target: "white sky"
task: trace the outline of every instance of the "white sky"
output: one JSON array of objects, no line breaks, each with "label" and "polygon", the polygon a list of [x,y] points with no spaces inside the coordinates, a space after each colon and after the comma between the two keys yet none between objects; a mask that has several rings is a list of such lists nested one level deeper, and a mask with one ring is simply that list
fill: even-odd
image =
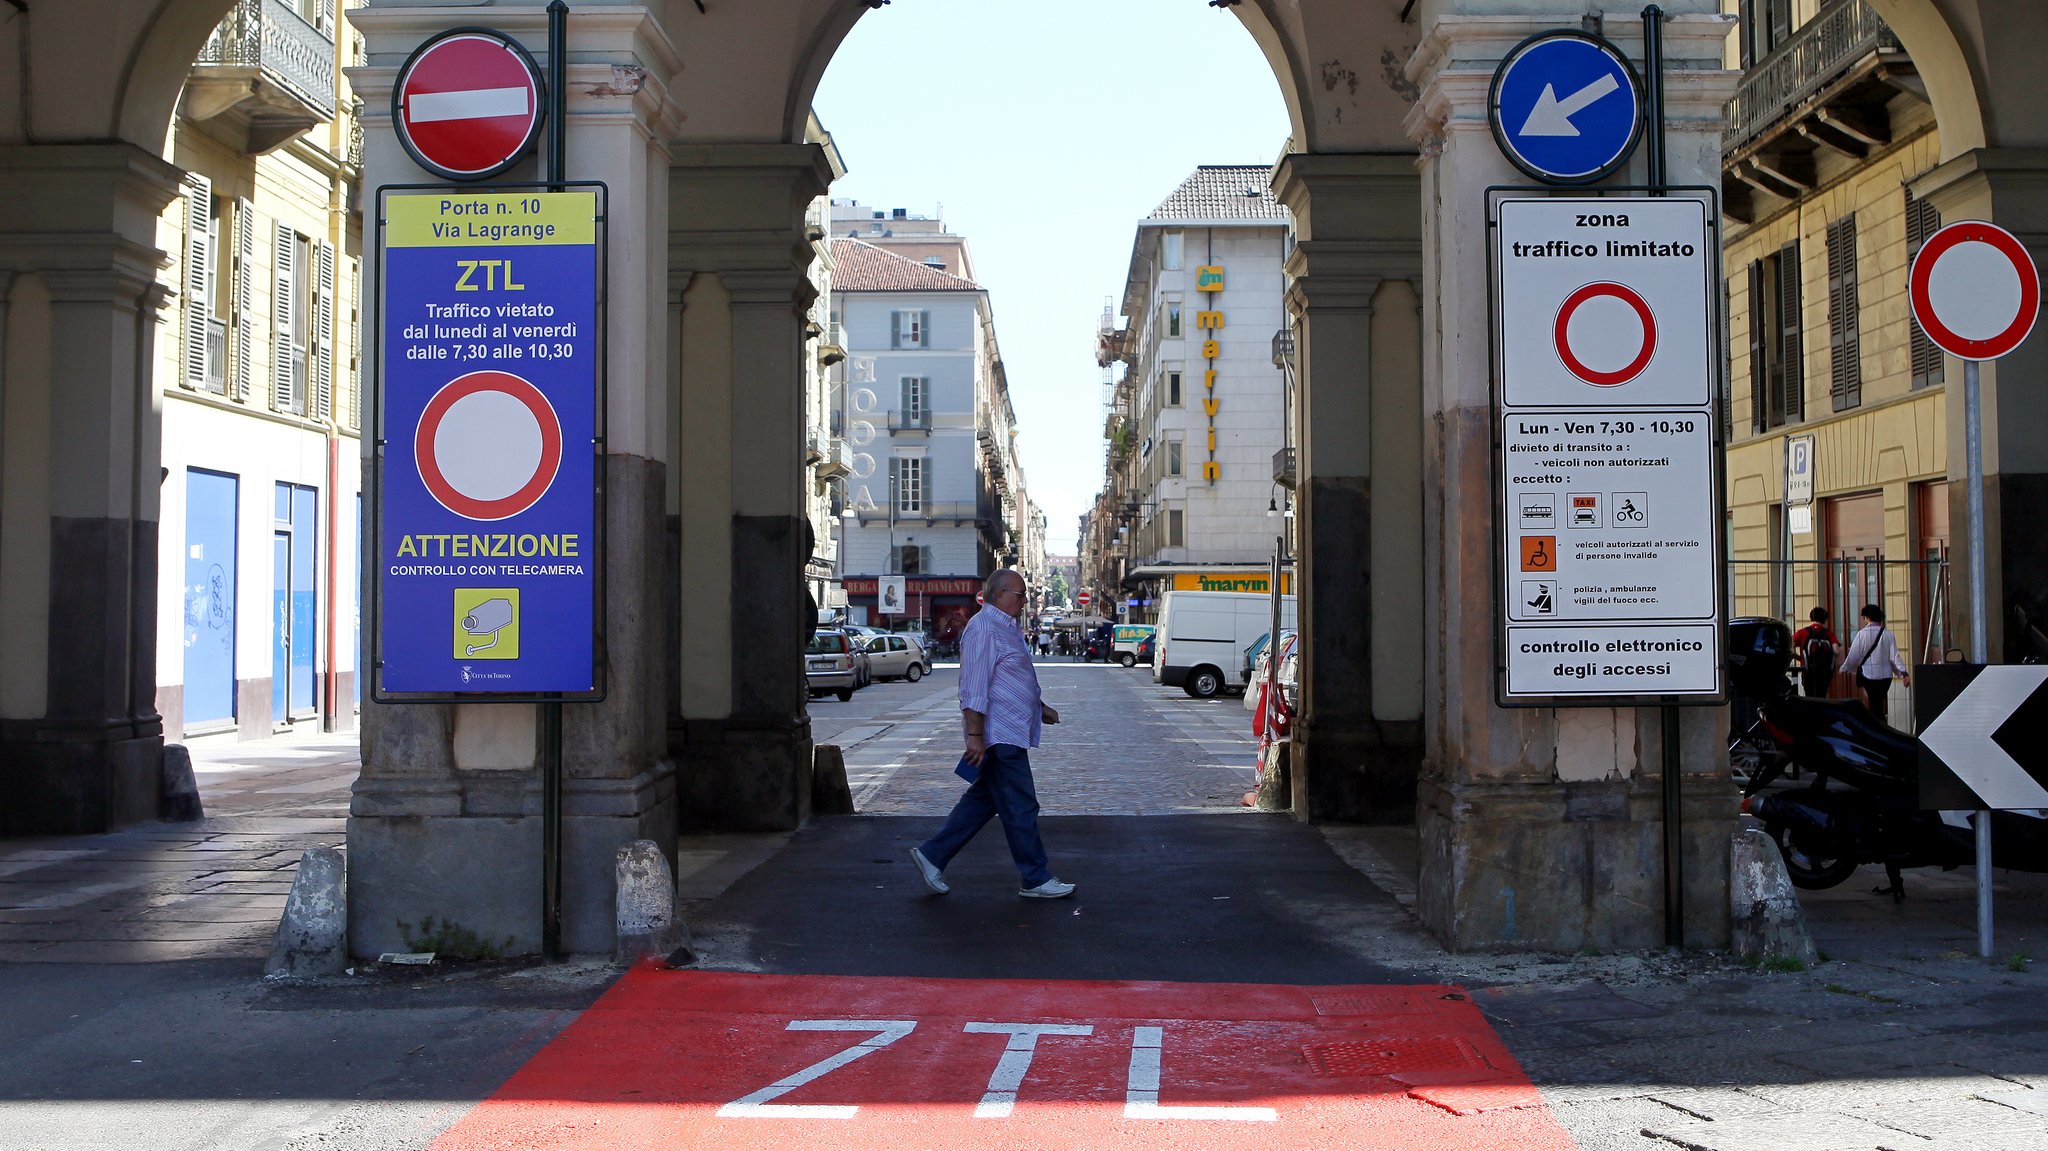
[{"label": "white sky", "polygon": [[826,72],[814,105],[849,168],[831,194],[871,207],[942,215],[969,243],[979,282],[990,291],[1019,430],[1018,445],[1030,493],[1048,516],[1048,551],[1075,553],[1077,521],[1101,486],[1104,373],[1093,362],[1093,338],[1106,296],[1120,299],[1136,224],[1200,164],[1270,164],[1290,131],[1281,92],[1264,58],[1234,15],[1198,0],[1106,0],[1050,5],[1011,0],[898,0],[863,17]]}]

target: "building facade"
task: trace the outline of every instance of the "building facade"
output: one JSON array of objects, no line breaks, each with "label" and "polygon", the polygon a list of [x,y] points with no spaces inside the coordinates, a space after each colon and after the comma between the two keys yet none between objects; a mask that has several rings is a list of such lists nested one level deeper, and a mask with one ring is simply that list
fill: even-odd
[{"label": "building facade", "polygon": [[170,159],[185,171],[180,193],[158,220],[159,245],[174,257],[161,275],[172,330],[156,342],[155,375],[162,408],[162,520],[158,538],[157,703],[169,739],[224,733],[259,739],[285,728],[352,730],[362,691],[360,586],[362,401],[360,148],[348,84],[339,69],[360,54],[360,41],[339,18],[332,0],[242,0],[217,27],[192,67],[172,130]]},{"label": "building facade", "polygon": [[[875,626],[921,630],[944,644],[955,638],[973,612],[980,579],[998,566],[1023,566],[1033,554],[1043,583],[1043,519],[1027,495],[1017,458],[1015,420],[986,290],[973,281],[965,241],[931,218],[860,213],[859,205],[834,204],[832,320],[847,357],[839,366],[843,420],[850,456],[841,509],[840,568],[850,619]],[[907,252],[883,245],[897,229],[917,239]]]},{"label": "building facade", "polygon": [[1284,266],[1292,240],[1289,215],[1273,194],[1268,166],[1201,166],[1139,224],[1122,301],[1123,326],[1105,322],[1097,359],[1122,364],[1125,372],[1112,386],[1105,481],[1083,546],[1098,556],[1092,567],[1107,614],[1143,623],[1156,618],[1160,596],[1171,590],[1267,590],[1286,498],[1274,466],[1285,454],[1289,417],[1283,367],[1274,353],[1274,334],[1286,327]]},{"label": "building facade", "polygon": [[[1961,385],[1960,367],[1937,350],[1912,321],[1906,275],[1920,244],[1943,223],[1939,209],[1914,189],[1943,159],[1940,131],[1913,62],[1874,8],[1861,0],[1761,0],[1734,6],[1741,20],[1732,51],[1745,74],[1726,128],[1724,166],[1729,370],[1727,479],[1732,612],[1803,622],[1813,606],[1828,608],[1839,630],[1853,630],[1860,607],[1879,603],[1910,662],[1938,662],[1959,643],[1949,568],[1953,498],[1961,499],[1960,455],[1950,453],[1948,388]],[[1895,703],[1889,713],[1906,723],[1911,708]]]}]

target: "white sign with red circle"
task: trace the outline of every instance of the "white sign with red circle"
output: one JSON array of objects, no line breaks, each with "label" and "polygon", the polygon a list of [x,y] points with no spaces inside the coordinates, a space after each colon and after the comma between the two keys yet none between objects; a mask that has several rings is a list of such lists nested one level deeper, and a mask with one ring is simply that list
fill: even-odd
[{"label": "white sign with red circle", "polygon": [[529,381],[501,370],[484,370],[462,376],[442,387],[427,404],[415,434],[415,457],[422,481],[434,499],[450,511],[474,521],[504,520],[532,508],[545,494],[559,471],[564,447],[560,421],[547,397]]},{"label": "white sign with red circle", "polygon": [[1611,706],[1680,699],[1711,702],[1721,697],[1720,620],[1723,606],[1715,397],[1720,376],[1719,293],[1712,205],[1702,198],[1670,197],[1509,198],[1497,202],[1495,249],[1495,364],[1499,374],[1497,446],[1501,669],[1496,698],[1505,704]]},{"label": "white sign with red circle", "polygon": [[1982,221],[1962,221],[1943,227],[1925,241],[1911,267],[1909,293],[1914,317],[1931,340],[1943,350],[1964,360],[1981,361],[2000,358],[2018,347],[2031,332],[2040,311],[2040,285],[2035,265],[2023,244],[2008,231]]},{"label": "white sign with red circle", "polygon": [[1084,589],[1076,592],[1076,601],[1078,606],[1085,607],[1091,603],[1092,595],[1090,591]]},{"label": "white sign with red circle", "polygon": [[1720,293],[1711,282],[1714,236],[1704,200],[1670,196],[1666,198],[1511,199],[1499,203],[1496,246],[1498,358],[1503,403],[1513,406],[1607,406],[1617,403],[1684,407],[1708,402],[1718,378],[1712,320]]},{"label": "white sign with red circle", "polygon": [[1641,295],[1625,285],[1595,281],[1570,294],[1560,307],[1553,327],[1553,341],[1560,359],[1573,376],[1598,387],[1617,387],[1638,377],[1656,354],[1657,330],[1653,311]]},{"label": "white sign with red circle", "polygon": [[503,33],[485,29],[459,29],[441,35],[420,46],[401,68],[393,88],[393,119],[400,142],[420,165],[440,177],[460,181],[486,180],[505,171],[530,151],[543,125],[545,104],[538,66],[524,48]]}]

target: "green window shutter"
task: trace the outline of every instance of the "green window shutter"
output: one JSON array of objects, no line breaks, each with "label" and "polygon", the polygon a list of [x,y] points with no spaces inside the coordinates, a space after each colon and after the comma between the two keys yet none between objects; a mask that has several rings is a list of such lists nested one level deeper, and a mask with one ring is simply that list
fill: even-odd
[{"label": "green window shutter", "polygon": [[1827,233],[1830,350],[1831,354],[1830,393],[1833,410],[1840,412],[1860,405],[1861,368],[1860,353],[1860,312],[1857,273],[1855,216],[1850,214],[1830,224]]},{"label": "green window shutter", "polygon": [[899,348],[903,346],[903,338],[902,323],[904,315],[901,311],[891,311],[891,338],[890,347]]},{"label": "green window shutter", "polygon": [[1794,241],[1781,248],[1779,262],[1780,337],[1782,348],[1782,395],[1784,421],[1789,422],[1803,420],[1804,403],[1801,259],[1799,241]]},{"label": "green window shutter", "polygon": [[900,505],[899,466],[899,458],[891,456],[888,462],[887,483],[887,492],[886,497],[891,518],[893,518]]},{"label": "green window shutter", "polygon": [[1769,429],[1769,332],[1773,326],[1767,307],[1765,266],[1762,260],[1751,261],[1747,270],[1749,319],[1748,348],[1752,433],[1761,434]]},{"label": "green window shutter", "polygon": [[314,370],[315,417],[323,422],[333,419],[332,393],[334,361],[332,336],[335,270],[335,248],[323,242],[318,245],[316,265],[318,280],[314,290],[316,305],[314,314],[315,326],[313,338],[316,343]]},{"label": "green window shutter", "polygon": [[253,302],[253,274],[256,224],[253,203],[245,198],[236,198],[232,223],[236,249],[231,285],[232,331],[234,374],[231,390],[236,400],[247,403],[252,388],[254,343],[252,322]]},{"label": "green window shutter", "polygon": [[931,515],[933,506],[933,459],[928,456],[921,460],[919,471],[919,487],[918,494],[921,511],[926,515]]},{"label": "green window shutter", "polygon": [[920,311],[918,323],[919,338],[917,346],[922,347],[929,347],[933,346],[931,331],[930,311]]},{"label": "green window shutter", "polygon": [[206,390],[208,381],[207,345],[211,315],[210,272],[213,256],[210,234],[212,193],[210,179],[195,173],[187,173],[183,192],[186,236],[183,286],[183,354],[178,383],[187,389]]},{"label": "green window shutter", "polygon": [[274,222],[273,236],[274,244],[272,326],[272,409],[287,413],[295,409],[292,336],[296,302],[294,298],[295,282],[294,270],[296,235],[291,226]]},{"label": "green window shutter", "polygon": [[[1911,388],[1918,389],[1942,383],[1945,375],[1945,363],[1942,353],[1916,321],[1909,319],[1910,335]],[[1939,212],[1927,201],[1917,198],[1907,189],[1905,196],[1907,259],[1909,269],[1924,243],[1940,226]]]}]

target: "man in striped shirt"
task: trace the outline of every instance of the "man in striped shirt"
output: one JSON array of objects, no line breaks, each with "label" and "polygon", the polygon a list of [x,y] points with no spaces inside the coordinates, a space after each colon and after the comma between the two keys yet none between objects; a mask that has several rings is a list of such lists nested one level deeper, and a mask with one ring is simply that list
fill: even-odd
[{"label": "man in striped shirt", "polygon": [[959,696],[966,749],[955,772],[971,782],[939,832],[910,854],[930,890],[941,895],[951,890],[941,876],[945,866],[992,817],[999,817],[1021,880],[1019,893],[1022,897],[1052,899],[1070,896],[1075,886],[1052,876],[1036,822],[1039,810],[1027,750],[1040,744],[1041,724],[1057,724],[1058,712],[1044,703],[1030,653],[1019,623],[1027,595],[1020,573],[1002,568],[984,582],[982,609],[968,624],[962,636]]}]

